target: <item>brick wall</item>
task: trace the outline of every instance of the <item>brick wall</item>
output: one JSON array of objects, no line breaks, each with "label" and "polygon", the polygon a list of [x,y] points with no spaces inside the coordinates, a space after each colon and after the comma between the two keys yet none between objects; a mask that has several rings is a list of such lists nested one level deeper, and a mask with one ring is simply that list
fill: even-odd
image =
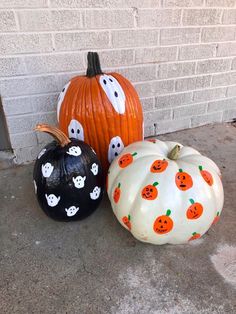
[{"label": "brick wall", "polygon": [[100,53],[103,69],[114,69],[122,73],[134,83],[142,100],[145,118],[145,132],[146,136],[168,132],[215,122],[228,121],[236,116],[236,0],[57,0],[0,0],[0,91],[9,129],[11,141],[19,163],[34,159],[47,138],[32,131],[35,124],[42,121],[52,123],[56,121],[55,106],[58,93],[69,79],[75,75],[84,73],[86,65],[86,54],[88,50],[95,50]]}]

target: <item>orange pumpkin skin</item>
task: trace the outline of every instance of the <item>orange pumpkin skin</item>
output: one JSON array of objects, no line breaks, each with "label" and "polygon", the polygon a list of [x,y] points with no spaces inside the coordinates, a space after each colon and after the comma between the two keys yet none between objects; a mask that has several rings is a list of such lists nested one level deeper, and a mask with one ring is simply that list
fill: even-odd
[{"label": "orange pumpkin skin", "polygon": [[191,198],[190,201],[192,204],[187,210],[186,215],[188,219],[197,219],[202,215],[203,211],[203,206],[199,203],[195,203]]},{"label": "orange pumpkin skin", "polygon": [[152,165],[151,164],[150,171],[153,173],[160,173],[166,170],[167,166],[168,166],[168,162],[165,160],[155,160]]},{"label": "orange pumpkin skin", "polygon": [[[137,92],[129,81],[121,75],[117,73],[110,73],[105,76],[108,83],[112,84],[109,79],[113,80],[119,83],[120,89],[125,96],[125,113],[119,113],[123,110],[115,109],[113,104],[109,99],[102,84],[103,76],[99,62],[99,70],[87,71],[87,76],[78,76],[73,78],[70,82],[63,100],[58,108],[58,114],[59,126],[62,131],[71,137],[77,132],[73,127],[70,134],[69,129],[71,121],[78,121],[81,126],[80,134],[83,133],[83,140],[93,147],[99,158],[106,174],[110,162],[121,152],[123,147],[133,142],[143,140],[143,118],[142,107]],[[97,53],[90,53],[88,56],[88,63],[93,64],[92,57],[98,64],[99,60]],[[111,157],[108,156],[111,152]],[[113,145],[118,147],[112,147]]]},{"label": "orange pumpkin skin", "polygon": [[189,189],[193,186],[193,182],[191,176],[187,173],[182,171],[182,169],[179,169],[179,171],[176,175],[175,180],[177,186],[180,190],[185,191]]},{"label": "orange pumpkin skin", "polygon": [[121,195],[121,192],[120,185],[121,187],[120,182],[117,187],[116,187],[114,191],[113,198],[115,203],[118,203],[119,200]]},{"label": "orange pumpkin skin", "polygon": [[143,198],[147,200],[152,200],[156,199],[158,195],[158,191],[156,187],[157,184],[158,186],[158,183],[156,182],[152,185],[148,185],[143,188],[141,193],[142,197]]},{"label": "orange pumpkin skin", "polygon": [[173,227],[173,221],[169,216],[171,212],[172,211],[168,210],[166,215],[164,215],[157,217],[154,223],[153,228],[154,232],[156,232],[158,234],[165,234],[171,231]]},{"label": "orange pumpkin skin", "polygon": [[213,178],[211,174],[207,171],[202,169],[202,166],[199,166],[199,169],[201,174],[203,178],[209,186],[212,186],[213,184]]},{"label": "orange pumpkin skin", "polygon": [[133,156],[134,156],[138,153],[135,153],[131,154],[126,154],[120,157],[118,161],[118,163],[121,168],[124,168],[130,165],[133,161]]},{"label": "orange pumpkin skin", "polygon": [[127,226],[130,231],[131,229],[131,227],[130,216],[126,217],[128,216],[124,216],[122,219],[122,222]]},{"label": "orange pumpkin skin", "polygon": [[195,240],[200,238],[202,236],[198,233],[194,232],[192,235],[192,237],[187,241],[190,241]]}]

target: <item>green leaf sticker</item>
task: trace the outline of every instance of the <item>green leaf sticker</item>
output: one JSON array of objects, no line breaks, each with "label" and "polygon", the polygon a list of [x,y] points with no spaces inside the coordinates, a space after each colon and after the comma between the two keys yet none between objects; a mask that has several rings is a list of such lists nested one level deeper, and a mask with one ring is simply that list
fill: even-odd
[{"label": "green leaf sticker", "polygon": [[118,182],[118,188],[122,187],[121,186],[120,182],[119,184]]},{"label": "green leaf sticker", "polygon": [[199,166],[199,170],[202,171],[203,169],[203,167],[201,166]]},{"label": "green leaf sticker", "polygon": [[190,203],[193,204],[195,203],[193,199],[189,199]]},{"label": "green leaf sticker", "polygon": [[130,221],[131,220],[131,216],[129,214],[128,216],[128,220]]},{"label": "green leaf sticker", "polygon": [[181,169],[179,169],[180,174],[182,172],[184,171]]},{"label": "green leaf sticker", "polygon": [[159,183],[158,182],[154,182],[153,185],[153,186],[157,186]]},{"label": "green leaf sticker", "polygon": [[136,152],[131,155],[133,156],[137,155],[137,152]]},{"label": "green leaf sticker", "polygon": [[166,213],[166,216],[170,216],[171,212],[171,210],[169,208]]},{"label": "green leaf sticker", "polygon": [[193,236],[197,234],[198,233],[194,232],[192,234]]}]

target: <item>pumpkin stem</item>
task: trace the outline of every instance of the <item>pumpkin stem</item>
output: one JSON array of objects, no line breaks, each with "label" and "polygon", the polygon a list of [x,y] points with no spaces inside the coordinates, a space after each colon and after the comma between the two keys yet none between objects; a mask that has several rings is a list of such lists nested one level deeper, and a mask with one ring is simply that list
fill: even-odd
[{"label": "pumpkin stem", "polygon": [[180,145],[175,145],[175,147],[171,150],[167,156],[168,158],[172,160],[176,160],[178,159],[181,148]]},{"label": "pumpkin stem", "polygon": [[90,78],[94,77],[94,76],[103,74],[103,73],[101,69],[100,63],[99,56],[97,52],[88,52],[87,57],[87,71],[86,76]]},{"label": "pumpkin stem", "polygon": [[34,129],[34,130],[47,133],[51,135],[55,138],[56,142],[57,140],[61,146],[62,147],[63,147],[70,143],[71,141],[67,136],[67,135],[62,132],[62,131],[57,128],[56,127],[45,124],[38,124]]}]

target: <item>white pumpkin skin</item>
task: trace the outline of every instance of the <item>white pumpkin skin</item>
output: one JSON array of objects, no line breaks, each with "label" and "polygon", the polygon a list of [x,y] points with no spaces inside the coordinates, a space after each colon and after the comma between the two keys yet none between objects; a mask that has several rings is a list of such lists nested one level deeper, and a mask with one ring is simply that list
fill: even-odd
[{"label": "white pumpkin skin", "polygon": [[[164,142],[157,140],[155,142],[145,141],[133,143],[125,148],[122,152],[112,163],[108,172],[107,185],[108,194],[114,213],[119,221],[126,229],[130,230],[134,237],[141,241],[157,244],[164,244],[166,243],[177,244],[187,243],[193,236],[193,239],[202,236],[211,226],[215,218],[221,213],[224,199],[223,189],[220,170],[214,162],[194,149],[189,147],[185,147],[178,143],[172,142]],[[177,144],[180,145],[181,149],[177,160],[170,160],[167,156],[169,153]],[[162,160],[165,159],[164,163],[157,164],[156,172],[151,172],[150,168],[155,160]],[[201,166],[210,176],[210,181],[206,182],[199,168]],[[142,197],[143,189],[148,185],[153,185],[152,192],[143,195]],[[182,184],[176,181],[176,177],[180,175],[179,168],[184,172],[179,177],[183,180]],[[126,154],[134,155],[130,158],[122,158]],[[165,216],[160,219],[154,224],[157,218],[164,215]],[[123,164],[119,165],[121,160],[124,160]],[[158,195],[155,197],[155,188]],[[160,226],[155,231],[156,225]],[[186,172],[191,178],[187,178]],[[180,185],[186,185],[186,187],[180,187]],[[166,213],[170,217],[166,218]],[[173,224],[171,229],[171,219]],[[194,206],[189,209],[192,204]]]}]

